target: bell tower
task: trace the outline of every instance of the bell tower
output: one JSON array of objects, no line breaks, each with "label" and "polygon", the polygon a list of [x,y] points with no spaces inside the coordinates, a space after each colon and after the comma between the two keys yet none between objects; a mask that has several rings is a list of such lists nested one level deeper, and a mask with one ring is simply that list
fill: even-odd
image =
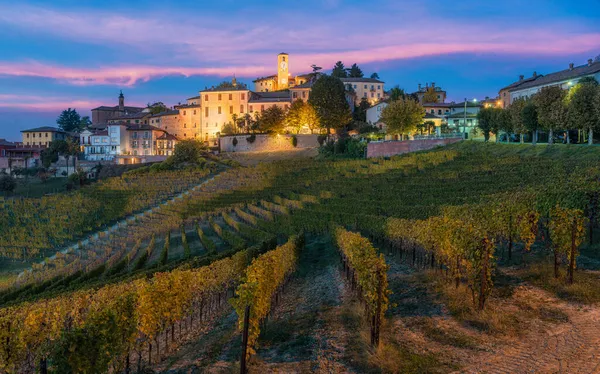
[{"label": "bell tower", "polygon": [[280,53],[278,56],[278,64],[277,66],[278,70],[277,78],[278,76],[277,85],[278,90],[286,89],[289,85],[289,57],[287,53]]}]

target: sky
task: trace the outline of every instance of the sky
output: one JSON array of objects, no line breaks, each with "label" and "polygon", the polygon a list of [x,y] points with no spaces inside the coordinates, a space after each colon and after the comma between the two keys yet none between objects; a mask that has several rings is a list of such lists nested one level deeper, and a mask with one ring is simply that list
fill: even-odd
[{"label": "sky", "polygon": [[434,82],[448,92],[448,101],[497,96],[499,89],[517,80],[520,75],[543,74],[566,69],[571,62],[580,65],[600,54],[600,0],[504,0],[500,1],[422,0],[289,0],[285,1],[261,0],[179,0],[175,1],[111,0],[0,0],[0,138],[19,141],[21,129],[42,126],[55,126],[56,117],[66,108],[76,108],[81,115],[90,115],[90,109],[102,105],[116,105],[120,89],[125,95],[126,105],[139,106],[158,101],[171,106],[197,95],[198,91],[235,76],[252,87],[252,79],[276,73],[276,55],[281,52],[289,53],[290,73],[308,73],[312,64],[322,66],[327,73],[339,59],[347,66],[357,62],[366,75],[377,72],[388,90],[397,84],[408,92],[415,92],[419,83]]}]

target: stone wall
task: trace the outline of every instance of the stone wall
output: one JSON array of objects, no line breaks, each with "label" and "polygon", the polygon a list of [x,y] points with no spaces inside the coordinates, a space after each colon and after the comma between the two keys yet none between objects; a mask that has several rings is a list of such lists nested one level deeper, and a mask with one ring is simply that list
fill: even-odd
[{"label": "stone wall", "polygon": [[397,141],[370,142],[367,147],[367,158],[380,157],[388,157],[401,154],[425,150],[431,149],[440,146],[444,146],[458,142],[462,140],[462,138],[447,138],[445,139],[431,139],[419,140]]},{"label": "stone wall", "polygon": [[[220,152],[254,152],[273,151],[290,150],[304,148],[313,148],[319,146],[317,135],[296,135],[297,139],[297,145],[295,148],[292,144],[292,135],[266,135],[256,135],[255,141],[251,143],[246,139],[250,137],[249,135],[225,136],[220,138]],[[233,142],[233,138],[237,139],[237,143],[234,147]]]}]

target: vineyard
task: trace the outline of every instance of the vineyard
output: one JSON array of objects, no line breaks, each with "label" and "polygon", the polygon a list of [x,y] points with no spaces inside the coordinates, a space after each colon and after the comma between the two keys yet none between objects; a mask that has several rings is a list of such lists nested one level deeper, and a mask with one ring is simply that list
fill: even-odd
[{"label": "vineyard", "polygon": [[[36,266],[0,292],[0,372],[141,372],[145,370],[220,372],[502,372],[553,371],[557,364],[569,372],[593,372],[600,317],[598,284],[600,265],[597,241],[600,150],[594,148],[511,146],[466,142],[435,150],[385,159],[357,160],[294,159],[228,169],[207,180],[208,172],[175,172],[150,180],[138,175],[127,182],[112,182],[59,198],[65,201],[4,202],[10,225],[1,229],[10,258],[30,257],[72,241],[102,225],[145,208],[170,195],[198,186],[174,201],[82,244],[79,251],[62,253]],[[72,206],[87,203],[68,213],[49,208],[54,204]],[[22,222],[36,222],[29,243]],[[115,209],[92,205],[107,199],[115,201]],[[523,358],[523,352],[538,352],[540,360]],[[98,200],[83,199],[85,193],[98,195]],[[543,350],[550,345],[556,348],[550,353]]]}]

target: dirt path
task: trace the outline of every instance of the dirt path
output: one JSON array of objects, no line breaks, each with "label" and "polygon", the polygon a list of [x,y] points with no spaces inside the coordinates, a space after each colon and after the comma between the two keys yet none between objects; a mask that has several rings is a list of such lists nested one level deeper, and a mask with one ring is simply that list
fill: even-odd
[{"label": "dirt path", "polygon": [[533,330],[520,339],[502,346],[491,355],[461,372],[468,373],[562,373],[569,374],[600,373],[600,309],[596,307],[583,307],[561,301],[549,295],[544,291],[531,287],[524,287],[520,296],[534,298],[539,297],[546,304],[557,308],[568,316],[568,321],[550,326],[540,331]]}]

